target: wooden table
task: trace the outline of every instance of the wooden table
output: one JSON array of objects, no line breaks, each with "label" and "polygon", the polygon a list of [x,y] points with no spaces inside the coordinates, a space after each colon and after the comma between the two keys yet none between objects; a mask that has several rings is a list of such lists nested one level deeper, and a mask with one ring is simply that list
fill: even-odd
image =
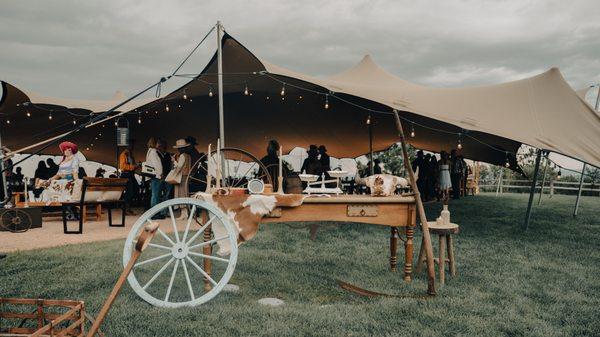
[{"label": "wooden table", "polygon": [[[416,223],[416,203],[413,196],[402,196],[374,197],[362,195],[342,195],[326,197],[306,197],[301,206],[288,208],[277,208],[261,222],[289,222],[298,221],[302,222],[333,221],[372,224],[390,227],[390,270],[397,271],[397,249],[399,234],[399,227],[405,227],[406,238],[404,242],[405,252],[404,279],[410,282],[413,268],[413,244],[414,230]],[[316,225],[311,225],[311,232],[316,233]]]}]

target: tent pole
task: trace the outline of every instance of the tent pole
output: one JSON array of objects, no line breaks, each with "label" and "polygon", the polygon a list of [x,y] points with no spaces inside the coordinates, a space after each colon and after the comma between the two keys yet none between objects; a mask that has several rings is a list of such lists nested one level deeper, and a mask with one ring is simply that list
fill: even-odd
[{"label": "tent pole", "polygon": [[404,134],[398,112],[394,110],[396,125],[400,139],[403,155],[403,160],[405,168],[409,175],[409,180],[414,193],[414,197],[416,202],[418,217],[421,223],[422,234],[423,236],[422,245],[425,245],[425,249],[428,275],[428,289],[427,291],[429,295],[436,295],[435,286],[435,271],[431,238],[428,226],[426,215],[417,185],[414,172],[410,163]]},{"label": "tent pole", "polygon": [[546,177],[547,168],[548,164],[548,160],[549,152],[546,152],[545,157],[544,164],[544,168],[542,177],[543,177],[538,200],[538,205],[540,205],[545,183]]},{"label": "tent pole", "polygon": [[224,117],[223,96],[223,80],[222,57],[222,47],[221,43],[222,35],[222,26],[220,21],[217,21],[217,42],[218,64],[218,75],[217,73],[218,81],[218,86],[219,120],[219,135],[221,147],[225,147]]},{"label": "tent pole", "polygon": [[371,116],[369,116],[368,121],[369,141],[370,164],[370,175],[374,175],[374,170],[373,151],[373,140],[372,125]]},{"label": "tent pole", "polygon": [[595,108],[596,111],[599,111],[600,97],[600,82],[598,85],[598,94],[596,99]]},{"label": "tent pole", "polygon": [[0,171],[2,187],[3,194],[4,198],[0,203],[0,204],[4,204],[10,200],[10,196],[8,196],[7,184],[6,179],[6,174],[4,164],[5,156],[6,154],[2,148],[1,137],[0,135],[0,152],[2,156],[1,155],[0,164]]},{"label": "tent pole", "polygon": [[501,167],[500,173],[498,178],[498,182],[496,191],[496,195],[495,196],[497,197],[499,193],[500,189],[500,187],[502,183],[504,172],[504,167]]},{"label": "tent pole", "polygon": [[579,206],[580,202],[580,198],[582,193],[582,187],[584,179],[584,175],[586,167],[586,163],[583,163],[583,165],[580,178],[578,192],[574,209],[573,216],[577,216]]},{"label": "tent pole", "polygon": [[529,200],[524,225],[524,229],[527,231],[531,216],[531,211],[535,192],[535,188],[537,183],[537,177],[539,172],[542,150],[538,149],[535,163],[535,167],[530,191],[529,196]]}]

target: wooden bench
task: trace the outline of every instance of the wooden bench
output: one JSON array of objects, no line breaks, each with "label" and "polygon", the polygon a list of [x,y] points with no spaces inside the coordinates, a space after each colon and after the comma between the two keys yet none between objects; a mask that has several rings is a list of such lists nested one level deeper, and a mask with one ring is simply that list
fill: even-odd
[{"label": "wooden bench", "polygon": [[[128,179],[124,178],[102,178],[84,177],[82,181],[80,197],[74,194],[74,199],[79,199],[78,201],[62,202],[61,206],[64,230],[64,234],[82,234],[83,230],[83,223],[85,219],[85,214],[86,206],[95,206],[100,205],[105,207],[108,212],[108,219],[109,227],[125,227],[125,221],[126,203],[121,197],[127,185]],[[79,228],[75,231],[69,231],[67,225],[67,210],[69,207],[73,208],[77,207],[79,214]],[[122,219],[121,224],[112,224],[112,208],[120,208],[122,211]]]},{"label": "wooden bench", "polygon": [[[33,201],[29,199],[25,202],[25,196],[24,192],[13,192],[13,196],[16,208],[34,207],[59,208],[62,206],[62,203],[57,201],[51,201],[47,202],[43,201]],[[94,206],[91,213],[87,206],[84,206],[84,221],[90,219],[98,221],[102,221],[102,207],[100,203]],[[50,212],[46,211],[42,213],[42,216],[56,216],[55,212]]]}]

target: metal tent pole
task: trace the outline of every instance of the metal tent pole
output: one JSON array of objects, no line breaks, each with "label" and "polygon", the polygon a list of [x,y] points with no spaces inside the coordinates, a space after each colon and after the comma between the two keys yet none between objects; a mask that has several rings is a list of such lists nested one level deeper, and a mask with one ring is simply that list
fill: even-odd
[{"label": "metal tent pole", "polygon": [[218,80],[218,92],[219,114],[219,136],[221,147],[225,147],[224,117],[223,96],[223,81],[222,48],[221,40],[222,38],[223,28],[220,21],[217,21],[217,43],[218,65],[218,72],[217,76]]},{"label": "metal tent pole", "polygon": [[586,163],[584,163],[582,169],[579,184],[578,192],[574,209],[573,216],[577,216],[577,214],[580,202],[580,198],[582,193],[582,187],[584,179],[584,175],[586,167]]},{"label": "metal tent pole", "polygon": [[373,151],[373,140],[372,123],[371,116],[369,116],[367,122],[368,126],[369,138],[369,145],[370,161],[370,165],[369,169],[370,171],[370,175],[374,175],[374,170]]},{"label": "metal tent pole", "polygon": [[549,159],[548,160],[549,152],[546,152],[544,159],[544,168],[542,177],[543,177],[538,200],[538,205],[540,205],[545,183],[547,170],[548,163]]},{"label": "metal tent pole", "polygon": [[528,228],[531,216],[531,211],[535,192],[535,188],[537,183],[537,178],[539,171],[541,159],[541,155],[542,151],[538,149],[535,163],[535,167],[533,175],[533,178],[529,195],[529,198],[524,225],[524,229],[527,230]]}]

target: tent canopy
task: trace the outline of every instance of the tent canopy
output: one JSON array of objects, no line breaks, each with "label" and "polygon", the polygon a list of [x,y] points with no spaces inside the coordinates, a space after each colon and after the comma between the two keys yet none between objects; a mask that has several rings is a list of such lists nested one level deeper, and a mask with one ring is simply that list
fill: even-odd
[{"label": "tent canopy", "polygon": [[[325,78],[317,78],[288,70],[261,60],[226,33],[222,40],[223,54],[225,140],[226,146],[242,148],[258,156],[264,154],[268,139],[277,139],[287,152],[297,146],[306,147],[310,144],[324,144],[333,157],[356,157],[369,151],[367,118],[371,121],[374,151],[383,150],[398,141],[392,111],[399,110],[407,136],[414,130],[416,136],[407,140],[416,147],[436,152],[454,150],[460,140],[463,147],[462,154],[467,158],[503,165],[509,156],[512,169],[518,169],[514,156],[522,143],[582,160],[600,167],[600,117],[569,86],[556,68],[530,78],[498,85],[463,88],[433,88],[410,83],[383,70],[368,56],[355,66],[341,73]],[[129,117],[132,136],[137,139],[136,155],[138,160],[143,158],[145,151],[142,145],[151,136],[165,138],[170,143],[189,135],[196,136],[201,147],[215,142],[218,135],[217,64],[215,55],[201,73],[180,88],[163,97],[140,106]],[[104,140],[95,144],[86,157],[103,162],[114,162],[115,154],[114,128],[112,121],[104,125]],[[11,127],[3,128],[3,141],[12,149],[35,142],[19,135],[24,129],[14,121]],[[0,106],[0,114],[24,113],[10,110],[18,102],[29,101],[27,97],[15,98],[15,88],[4,82],[6,100]],[[36,113],[25,126],[29,129],[48,126],[47,112]],[[72,140],[81,144],[97,136],[99,127],[74,136]],[[137,123],[138,112],[143,122]],[[284,86],[285,95],[279,94]],[[247,87],[250,95],[243,94]],[[66,116],[68,123],[73,117]]]}]

